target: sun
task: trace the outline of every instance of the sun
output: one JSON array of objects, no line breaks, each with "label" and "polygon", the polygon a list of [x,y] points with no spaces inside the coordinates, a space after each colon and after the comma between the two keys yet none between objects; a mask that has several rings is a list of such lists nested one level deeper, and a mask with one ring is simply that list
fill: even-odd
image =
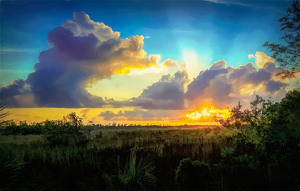
[{"label": "sun", "polygon": [[221,119],[228,118],[230,115],[230,111],[227,109],[217,109],[212,107],[208,108],[205,107],[205,108],[200,109],[196,111],[190,112],[186,114],[186,118],[196,121],[205,120],[211,119],[211,121],[215,121],[217,119]]}]

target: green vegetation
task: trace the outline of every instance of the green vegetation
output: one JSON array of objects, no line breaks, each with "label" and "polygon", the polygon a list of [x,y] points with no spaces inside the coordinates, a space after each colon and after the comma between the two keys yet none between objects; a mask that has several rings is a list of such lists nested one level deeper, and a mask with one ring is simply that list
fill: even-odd
[{"label": "green vegetation", "polygon": [[209,190],[210,176],[210,171],[209,166],[207,163],[201,162],[197,160],[196,161],[192,161],[189,157],[185,159],[181,160],[178,167],[177,167],[175,180],[178,183],[181,190],[193,190],[197,188],[199,189],[197,190]]},{"label": "green vegetation", "polygon": [[80,118],[73,113],[58,121],[47,121],[35,124],[3,122],[0,129],[0,160],[1,190],[300,190],[300,91],[295,90],[289,92],[281,102],[275,103],[265,100],[259,96],[251,103],[251,107],[243,110],[240,105],[232,109],[230,118],[222,121],[223,127],[194,128],[142,127],[114,127],[84,126]]},{"label": "green vegetation", "polygon": [[153,174],[155,167],[151,164],[143,164],[142,159],[137,165],[136,162],[136,152],[134,147],[131,151],[131,153],[130,158],[128,163],[124,168],[124,170],[119,172],[118,178],[121,184],[123,189],[133,190],[131,189],[137,190],[141,188],[145,189],[146,186],[156,186],[157,179]]}]

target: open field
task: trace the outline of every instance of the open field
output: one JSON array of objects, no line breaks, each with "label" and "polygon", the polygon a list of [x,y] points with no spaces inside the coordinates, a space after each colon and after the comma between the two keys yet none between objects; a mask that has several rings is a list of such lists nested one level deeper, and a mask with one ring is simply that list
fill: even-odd
[{"label": "open field", "polygon": [[[238,148],[236,144],[242,131],[216,128],[151,128],[141,127],[136,129],[121,129],[111,128],[92,130],[87,143],[77,145],[51,144],[44,135],[11,135],[1,136],[0,147],[2,157],[8,158],[10,163],[23,168],[15,170],[18,175],[13,181],[17,183],[14,188],[36,190],[42,189],[47,190],[59,189],[66,190],[70,189],[75,190],[124,190],[139,189],[154,190],[181,190],[182,188],[176,180],[176,170],[182,159],[189,158],[193,161],[197,160],[209,165],[209,170],[199,177],[206,181],[195,185],[202,185],[204,190],[228,190],[244,188],[251,190],[261,187],[266,188],[284,188],[290,181],[290,173],[298,174],[299,165],[295,163],[289,163],[293,169],[284,170],[279,166],[266,165],[256,157],[258,150],[253,148],[260,146],[255,141],[250,139],[251,133],[248,134],[248,148]],[[156,178],[152,180],[140,180],[132,174],[139,172],[144,174],[143,168],[153,174]],[[130,166],[132,160],[136,161],[133,172],[126,170],[127,166]],[[292,187],[297,188],[297,179],[293,179]],[[247,154],[238,155],[234,154],[234,149],[238,152],[246,152]],[[270,175],[265,174],[270,169],[274,170]],[[265,183],[265,178],[270,178],[270,183]],[[191,170],[197,167],[190,166]],[[252,185],[254,180],[256,184]]]},{"label": "open field", "polygon": [[[164,190],[175,189],[177,184],[174,181],[175,175],[175,171],[181,159],[189,157],[194,160],[199,160],[214,164],[221,158],[221,149],[226,145],[231,145],[233,132],[223,132],[219,129],[213,129],[203,128],[199,129],[193,128],[155,128],[149,129],[142,127],[137,129],[116,129],[112,128],[108,129],[95,130],[91,132],[91,137],[85,146],[50,145],[43,135],[14,135],[1,136],[0,147],[1,153],[14,158],[14,162],[28,166],[26,172],[22,171],[26,176],[30,175],[30,177],[41,176],[38,169],[42,168],[43,177],[49,177],[38,184],[45,185],[45,181],[60,181],[59,187],[73,187],[75,183],[73,179],[67,180],[65,176],[55,178],[51,175],[53,168],[57,168],[55,173],[69,173],[69,171],[76,173],[77,170],[84,171],[86,177],[91,176],[99,181],[99,185],[94,183],[89,189],[94,190],[101,189],[126,189],[133,185],[117,185],[118,181],[114,180],[123,170],[129,162],[133,153],[137,162],[143,161],[143,165],[151,164],[156,169],[152,172],[159,180],[153,185],[144,182],[143,188]],[[33,187],[26,185],[26,189]],[[53,187],[49,186],[47,189],[53,189]],[[27,182],[35,181],[26,179]],[[87,180],[82,180],[85,184]],[[72,168],[80,168],[76,170]],[[22,182],[25,180],[18,180]]]},{"label": "open field", "polygon": [[8,122],[3,122],[0,131],[0,176],[2,190],[225,190],[300,190],[300,116],[299,105],[300,91],[292,91],[279,103],[267,102],[258,98],[259,102],[255,102],[250,110],[241,111],[239,106],[232,109],[230,118],[222,121],[222,126],[181,126],[177,127],[155,126],[104,126],[96,125],[84,126],[80,118],[75,113],[71,113],[62,120],[48,121],[33,124]]}]

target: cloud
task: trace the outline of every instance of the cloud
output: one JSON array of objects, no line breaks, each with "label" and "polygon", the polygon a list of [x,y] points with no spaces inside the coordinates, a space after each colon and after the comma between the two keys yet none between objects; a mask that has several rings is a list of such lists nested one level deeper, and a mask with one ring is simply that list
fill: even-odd
[{"label": "cloud", "polygon": [[256,54],[255,55],[251,54],[248,55],[249,60],[250,58],[254,58],[255,59],[255,63],[258,69],[259,68],[263,68],[265,64],[270,63],[274,63],[274,58],[267,56],[265,53],[261,52],[256,52]]},{"label": "cloud", "polygon": [[4,48],[0,47],[0,51],[1,53],[4,52],[4,53],[6,52],[11,53],[11,52],[26,53],[33,53],[38,52],[37,50],[33,49],[27,49],[13,48]]},{"label": "cloud", "polygon": [[178,110],[171,110],[165,111],[167,110],[148,110],[136,108],[132,110],[125,110],[115,113],[111,111],[105,111],[100,113],[99,116],[103,118],[103,120],[108,121],[168,121],[166,122],[174,121],[178,121],[182,119],[178,117],[182,114],[182,111]]},{"label": "cloud", "polygon": [[198,96],[204,93],[205,88],[209,86],[211,80],[215,79],[216,76],[220,74],[228,72],[227,71],[227,69],[225,67],[225,62],[224,60],[220,60],[222,61],[217,62],[212,65],[210,69],[200,72],[200,73],[197,78],[194,79],[188,86],[188,90],[186,94],[186,98],[192,100]]},{"label": "cloud", "polygon": [[[14,107],[38,107],[34,100],[34,95],[32,94],[30,86],[23,80],[19,80],[21,79],[13,81],[10,85],[9,85],[5,87],[1,87],[0,90],[0,102],[1,104],[5,104],[5,106]],[[2,99],[2,98],[6,98],[7,99]]]},{"label": "cloud", "polygon": [[172,67],[177,67],[181,65],[176,61],[169,59],[164,60],[166,61],[160,62],[161,58],[160,55],[149,55],[149,59],[152,60],[153,63],[158,63],[147,68],[140,68],[134,69],[136,68],[130,69],[129,75],[136,75],[153,74],[168,74],[168,69]]},{"label": "cloud", "polygon": [[[134,107],[142,111],[143,109],[160,111],[165,110],[182,110],[207,104],[212,104],[220,108],[235,105],[239,99],[245,104],[250,102],[256,94],[278,100],[284,96],[289,81],[281,79],[275,74],[283,70],[274,64],[274,59],[261,52],[248,56],[255,59],[256,67],[251,63],[236,68],[226,66],[225,60],[220,60],[207,69],[202,71],[189,84],[188,72],[198,74],[198,72],[187,71],[189,64],[198,64],[197,56],[191,52],[185,56],[192,56],[191,63],[181,64],[170,59],[160,62],[160,55],[149,55],[142,49],[144,41],[144,36],[134,36],[124,39],[120,38],[120,33],[114,31],[108,26],[102,23],[92,21],[85,12],[76,12],[73,19],[66,22],[50,31],[48,35],[49,48],[41,52],[37,63],[34,67],[34,72],[28,75],[27,80],[16,80],[9,85],[0,89],[0,99],[12,107],[66,107],[70,108],[81,107]],[[177,72],[173,75],[163,75],[159,81],[144,89],[141,95],[128,100],[119,102],[112,99],[105,99],[90,94],[85,90],[99,80],[109,79],[114,75],[141,75],[147,73],[166,74],[168,68],[182,66],[182,70]],[[114,117],[111,112],[102,114],[106,118]],[[137,110],[131,113],[138,115]],[[125,116],[124,112],[118,116]]]},{"label": "cloud", "polygon": [[129,101],[124,103],[129,106],[137,106],[146,109],[162,109],[169,110],[184,109],[184,87],[188,81],[188,76],[186,70],[176,72],[173,76],[169,75],[163,75],[160,81],[155,83],[143,90],[142,94],[138,98],[133,98]]},{"label": "cloud", "polygon": [[8,97],[13,96],[17,94],[21,94],[25,92],[23,91],[26,91],[24,87],[25,85],[25,81],[23,80],[16,80],[11,83],[11,84],[6,87],[2,87],[0,90],[0,97]]},{"label": "cloud", "polygon": [[208,69],[201,72],[200,73],[197,78],[188,85],[185,95],[189,107],[199,107],[202,105],[211,104],[219,108],[230,107],[236,105],[239,100],[245,105],[248,105],[254,98],[256,94],[267,98],[272,97],[273,100],[280,100],[286,93],[285,87],[288,85],[288,81],[282,81],[276,77],[276,73],[284,70],[272,63],[267,59],[265,64],[261,60],[260,66],[263,68],[256,69],[252,63],[241,66],[237,68],[227,67],[224,60],[219,61],[215,63]]},{"label": "cloud", "polygon": [[217,0],[203,0],[203,1],[217,4],[228,5],[236,5],[249,7],[250,5],[245,3],[245,1],[239,1],[241,2],[234,0],[235,1]]},{"label": "cloud", "polygon": [[[16,102],[12,105],[19,106],[15,100],[15,96],[20,96],[24,94],[22,90],[23,86],[29,87],[35,102],[38,106],[45,107],[103,107],[107,102],[100,97],[93,96],[85,90],[100,79],[108,79],[114,74],[129,74],[131,70],[140,69],[145,69],[154,66],[159,66],[157,55],[151,55],[146,58],[146,52],[142,49],[143,45],[143,36],[134,36],[124,39],[120,38],[120,33],[114,31],[108,26],[102,23],[92,21],[86,13],[82,12],[75,12],[73,19],[66,22],[50,31],[48,35],[49,49],[41,52],[38,63],[34,65],[34,70],[22,84],[14,84],[7,87],[1,88],[1,99],[8,103]],[[172,61],[167,60],[162,64],[166,67],[172,67]]]}]

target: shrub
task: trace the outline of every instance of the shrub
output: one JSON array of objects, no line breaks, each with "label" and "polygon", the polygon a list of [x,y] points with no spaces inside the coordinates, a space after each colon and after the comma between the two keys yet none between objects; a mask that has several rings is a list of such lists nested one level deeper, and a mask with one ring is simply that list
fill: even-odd
[{"label": "shrub", "polygon": [[197,161],[199,160],[193,161],[189,158],[185,159],[181,160],[178,167],[177,166],[175,181],[179,184],[179,188],[182,190],[207,190],[209,189],[210,177],[210,170],[209,165],[203,162]]},{"label": "shrub", "polygon": [[137,165],[136,160],[136,151],[133,149],[131,152],[130,158],[128,163],[125,167],[123,171],[118,170],[120,171],[119,172],[118,178],[121,184],[121,185],[124,189],[133,190],[143,190],[148,186],[156,186],[157,180],[157,178],[153,175],[155,168],[154,164],[148,163],[150,164],[145,164],[141,159]]},{"label": "shrub", "polygon": [[82,127],[82,123],[81,118],[77,117],[75,113],[72,113],[65,117],[64,117],[63,121],[45,121],[44,124],[45,129],[44,130],[44,137],[48,140],[51,145],[67,145],[80,146],[84,146],[87,144],[88,140],[87,136],[81,131]]}]

